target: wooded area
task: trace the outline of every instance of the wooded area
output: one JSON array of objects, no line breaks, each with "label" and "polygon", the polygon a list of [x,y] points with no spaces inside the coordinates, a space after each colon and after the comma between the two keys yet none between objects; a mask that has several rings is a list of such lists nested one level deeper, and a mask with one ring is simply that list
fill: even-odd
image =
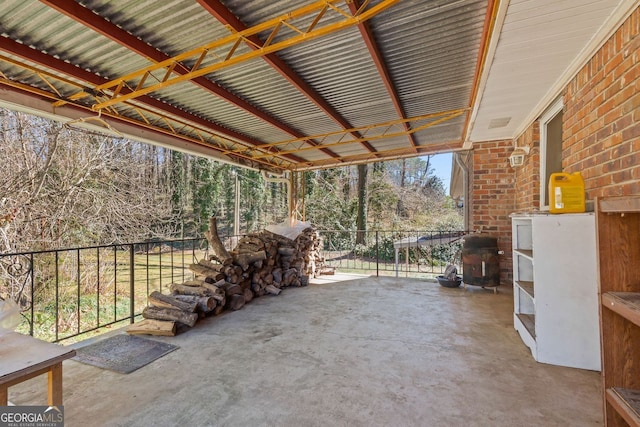
[{"label": "wooded area", "polygon": [[[151,145],[65,126],[60,123],[0,108],[0,158],[4,159],[0,173],[0,253],[100,244],[135,242],[156,239],[202,236],[208,225],[208,217],[216,215],[221,236],[232,235],[236,172],[240,185],[240,233],[262,230],[265,226],[282,222],[287,216],[287,200],[284,185],[280,183],[266,183],[258,171],[249,170]],[[303,173],[305,218],[319,230],[347,230],[364,229],[397,230],[406,229],[443,230],[463,228],[460,212],[445,194],[441,180],[434,175],[426,157]]]}]

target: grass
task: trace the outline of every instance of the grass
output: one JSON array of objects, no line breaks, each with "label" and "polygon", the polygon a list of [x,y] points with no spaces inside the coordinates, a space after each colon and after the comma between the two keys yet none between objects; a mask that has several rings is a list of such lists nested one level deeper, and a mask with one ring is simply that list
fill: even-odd
[{"label": "grass", "polygon": [[[133,258],[133,278],[131,273],[129,252],[109,248],[84,252],[76,251],[59,254],[57,268],[50,253],[46,259],[34,260],[35,268],[33,298],[33,336],[46,341],[59,341],[81,333],[83,339],[97,332],[84,333],[95,330],[100,332],[109,325],[130,322],[132,297],[134,314],[140,314],[147,304],[147,296],[155,290],[168,294],[171,283],[181,283],[194,277],[187,266],[206,256],[204,251],[177,251],[165,253],[135,254]],[[24,320],[16,330],[22,333],[30,334],[31,309],[23,312]]]}]

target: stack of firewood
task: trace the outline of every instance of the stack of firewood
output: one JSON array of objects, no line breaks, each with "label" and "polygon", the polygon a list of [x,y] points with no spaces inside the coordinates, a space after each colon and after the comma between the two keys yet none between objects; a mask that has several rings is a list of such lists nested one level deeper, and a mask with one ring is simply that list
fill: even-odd
[{"label": "stack of firewood", "polygon": [[127,331],[132,334],[175,335],[176,322],[192,327],[198,318],[218,314],[226,309],[238,310],[255,297],[268,294],[278,295],[284,287],[307,286],[309,276],[315,277],[323,271],[323,259],[320,253],[320,239],[318,233],[311,227],[302,231],[295,240],[265,230],[261,232],[250,234],[240,239],[237,245],[231,252],[227,251],[218,236],[215,218],[211,218],[209,231],[205,233],[212,252],[208,260],[203,259],[189,267],[195,276],[194,280],[170,286],[171,296],[155,292],[148,297],[149,306],[142,312],[145,320],[129,327]]}]

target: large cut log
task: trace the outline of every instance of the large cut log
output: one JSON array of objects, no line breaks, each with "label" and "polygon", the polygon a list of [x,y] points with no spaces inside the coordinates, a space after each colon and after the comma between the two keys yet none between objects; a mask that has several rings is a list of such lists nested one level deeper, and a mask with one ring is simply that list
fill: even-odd
[{"label": "large cut log", "polygon": [[210,284],[206,283],[202,286],[207,289],[211,292],[211,296],[218,301],[221,301],[225,299],[226,293],[224,289],[218,287],[213,284]]},{"label": "large cut log", "polygon": [[187,302],[181,301],[171,296],[164,295],[157,291],[153,291],[148,297],[148,302],[153,306],[157,307],[176,308],[184,311],[191,312],[195,312],[196,308],[196,302]]},{"label": "large cut log", "polygon": [[251,253],[241,253],[234,257],[234,262],[240,266],[244,272],[249,268],[249,264],[266,259],[266,252],[263,250]]},{"label": "large cut log", "polygon": [[252,252],[256,252],[264,249],[264,245],[258,245],[246,243],[241,243],[235,248],[233,252],[238,253]]},{"label": "large cut log", "polygon": [[172,293],[184,295],[207,296],[213,296],[211,290],[204,287],[191,286],[187,286],[179,284],[171,284],[170,289]]},{"label": "large cut log", "polygon": [[335,267],[323,267],[319,272],[320,275],[334,275],[335,273]]},{"label": "large cut log", "polygon": [[194,326],[198,318],[198,313],[188,313],[178,309],[170,308],[150,307],[146,307],[143,311],[142,316],[146,319],[148,319],[175,321],[186,325],[192,327]]},{"label": "large cut log", "polygon": [[245,299],[243,294],[236,294],[231,296],[228,300],[227,304],[228,308],[235,311],[241,309],[245,304]]},{"label": "large cut log", "polygon": [[212,249],[213,254],[217,260],[219,262],[224,265],[229,265],[232,261],[232,256],[228,252],[222,243],[219,237],[216,221],[216,217],[212,216],[209,220],[209,230],[205,233],[205,237],[209,243]]},{"label": "large cut log", "polygon": [[172,321],[168,321],[148,319],[144,319],[139,322],[128,326],[126,329],[126,333],[133,335],[142,335],[140,334],[159,336],[175,336],[176,332],[176,322]]},{"label": "large cut log", "polygon": [[197,279],[193,280],[189,280],[182,283],[182,285],[187,286],[198,287],[202,287],[206,282],[202,280],[198,280]]},{"label": "large cut log", "polygon": [[214,282],[209,282],[202,280],[190,280],[182,283],[182,285],[187,286],[205,287],[205,284],[210,285],[217,287],[222,287],[226,282],[224,278]]},{"label": "large cut log", "polygon": [[212,282],[216,282],[224,278],[224,274],[222,272],[211,269],[203,266],[199,264],[190,264],[189,269],[198,275],[203,276],[207,279],[211,280]]},{"label": "large cut log", "polygon": [[198,264],[204,267],[211,269],[215,271],[221,271],[225,266],[221,264],[215,263],[205,259],[199,259]]},{"label": "large cut log", "polygon": [[181,295],[178,294],[174,295],[175,299],[189,303],[195,303],[197,310],[204,313],[208,313],[212,311],[217,305],[216,300],[212,297],[201,297],[193,295]]},{"label": "large cut log", "polygon": [[223,288],[226,296],[228,298],[233,295],[242,294],[243,294],[243,289],[239,285],[231,283],[227,283]]}]

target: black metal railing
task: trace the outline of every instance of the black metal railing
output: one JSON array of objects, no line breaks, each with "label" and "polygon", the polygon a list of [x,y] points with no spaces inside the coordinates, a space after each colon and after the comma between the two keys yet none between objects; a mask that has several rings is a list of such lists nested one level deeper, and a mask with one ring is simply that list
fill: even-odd
[{"label": "black metal railing", "polygon": [[461,268],[461,262],[460,255],[462,247],[462,238],[469,232],[461,231],[361,231],[325,230],[320,232],[323,241],[322,247],[326,265],[335,268],[340,271],[381,275],[390,275],[410,277],[433,276],[443,273],[447,265],[453,264]]},{"label": "black metal railing", "polygon": [[[13,299],[20,307],[23,319],[16,331],[48,341],[56,342],[71,339],[123,323],[133,322],[146,306],[148,294],[156,290],[168,294],[170,283],[183,282],[194,277],[188,266],[207,256],[208,242],[203,238],[186,239],[97,246],[6,254],[0,254],[0,295]],[[448,264],[460,265],[460,255],[464,231],[367,231],[324,230],[319,232],[325,265],[344,272],[411,277],[432,277],[443,272]],[[222,239],[228,250],[234,247],[240,236],[227,236]]]},{"label": "black metal railing", "polygon": [[147,305],[147,296],[155,290],[166,291],[171,283],[193,277],[187,266],[203,256],[207,247],[207,240],[200,238],[186,239],[85,247],[6,254],[0,254],[0,288],[6,296],[17,302],[21,309],[23,320],[16,330],[47,341],[57,342],[65,340],[122,322],[132,322]]}]

